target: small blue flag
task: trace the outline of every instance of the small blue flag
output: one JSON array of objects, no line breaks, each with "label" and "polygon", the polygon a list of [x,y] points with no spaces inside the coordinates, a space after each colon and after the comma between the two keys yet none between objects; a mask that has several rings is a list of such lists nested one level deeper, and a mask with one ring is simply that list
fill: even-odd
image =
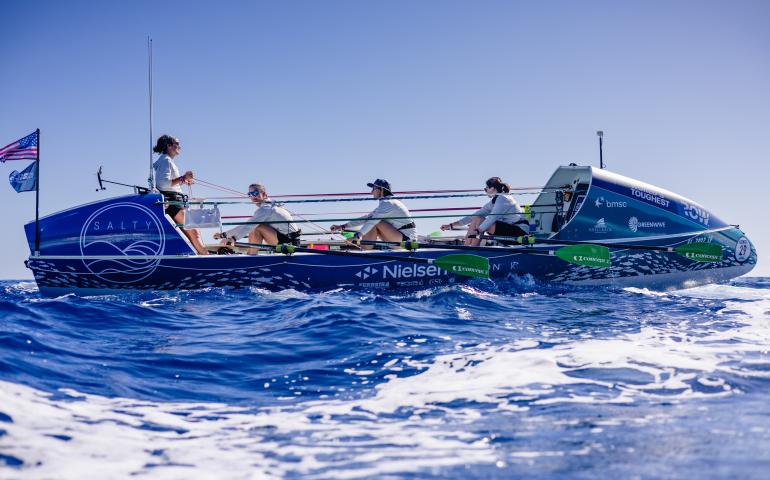
[{"label": "small blue flag", "polygon": [[32,162],[30,165],[20,172],[14,170],[9,176],[9,180],[12,187],[18,192],[31,191],[35,190],[36,184],[36,162]]}]

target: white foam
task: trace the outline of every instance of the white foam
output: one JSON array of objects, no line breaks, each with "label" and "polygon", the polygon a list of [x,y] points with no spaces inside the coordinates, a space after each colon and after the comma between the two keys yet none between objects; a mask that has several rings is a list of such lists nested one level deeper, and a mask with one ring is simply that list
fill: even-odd
[{"label": "white foam", "polygon": [[717,285],[713,284],[704,286],[672,292],[672,295],[707,299],[726,300],[755,300],[770,299],[770,289],[763,289],[730,285]]},{"label": "white foam", "polygon": [[[328,412],[318,418],[313,415],[326,409],[323,402],[311,402],[308,408],[296,407],[268,408],[255,412],[219,404],[150,402],[119,398],[110,398],[67,391],[73,398],[66,401],[52,401],[49,395],[25,386],[0,381],[0,403],[2,411],[13,418],[13,423],[4,424],[7,433],[0,441],[4,453],[22,459],[26,465],[17,472],[19,478],[99,479],[146,478],[231,479],[282,478],[289,472],[307,473],[333,468],[335,478],[358,478],[432,467],[460,465],[467,463],[494,463],[499,460],[492,449],[461,430],[442,428],[438,420],[423,420],[418,416],[407,419],[379,419],[359,412],[352,418],[338,419]],[[291,442],[269,440],[275,432],[288,434]],[[272,458],[274,454],[295,457],[290,461]],[[68,435],[72,440],[63,441],[51,435]],[[146,468],[148,464],[173,464],[169,466]],[[148,423],[155,425],[155,430],[142,427]]]}]

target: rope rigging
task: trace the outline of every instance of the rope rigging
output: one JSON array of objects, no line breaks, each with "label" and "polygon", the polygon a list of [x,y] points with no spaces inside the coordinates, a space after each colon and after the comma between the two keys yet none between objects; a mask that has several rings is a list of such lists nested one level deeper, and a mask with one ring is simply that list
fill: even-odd
[{"label": "rope rigging", "polygon": [[[338,235],[342,237],[341,233],[331,232],[317,223],[346,222],[362,218],[361,216],[352,217],[348,215],[365,215],[369,213],[364,211],[342,212],[296,213],[285,207],[295,218],[291,221],[269,221],[262,222],[236,221],[251,218],[250,216],[240,215],[222,216],[222,226],[253,225],[283,223],[303,223],[316,231],[306,232],[307,235],[324,234]],[[310,204],[364,201],[378,200],[371,197],[368,192],[348,192],[346,193],[323,193],[270,195],[271,200],[276,198],[289,199],[271,202],[278,205],[293,204]],[[196,178],[195,182],[206,188],[236,195],[223,197],[193,198],[192,193],[192,185],[189,186],[190,198],[187,202],[181,201],[166,201],[171,205],[185,206],[192,205],[253,205],[248,194],[222,185]],[[440,190],[415,190],[394,192],[388,199],[409,200],[486,197],[486,193],[481,192],[477,189],[442,189]],[[416,215],[397,217],[368,217],[369,220],[408,219],[425,219],[456,218],[457,213],[446,213],[444,214]],[[477,210],[481,207],[443,207],[435,208],[410,209],[410,212],[451,212]],[[559,188],[533,187],[512,187],[511,191],[518,195],[542,193]],[[307,219],[307,216],[336,215],[341,217]],[[523,215],[529,216],[530,205],[525,205]],[[552,204],[541,204],[537,207],[553,207],[558,205]],[[537,213],[559,213],[556,211],[541,211]]]}]

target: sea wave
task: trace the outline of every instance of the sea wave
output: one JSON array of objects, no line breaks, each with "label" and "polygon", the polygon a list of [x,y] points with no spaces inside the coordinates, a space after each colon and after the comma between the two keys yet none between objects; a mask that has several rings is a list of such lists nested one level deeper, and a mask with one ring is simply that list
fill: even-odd
[{"label": "sea wave", "polygon": [[[664,293],[630,289],[619,292],[578,289],[539,291],[535,285],[512,284],[488,289],[473,285],[391,294],[337,290],[315,295],[255,290],[127,294],[120,296],[39,298],[28,282],[6,282],[0,302],[4,315],[0,353],[0,454],[7,478],[284,478],[301,477],[320,478],[508,478],[515,474],[552,478],[580,470],[587,477],[614,472],[622,476],[658,477],[662,461],[682,475],[715,476],[703,459],[720,460],[734,476],[760,478],[764,462],[770,461],[770,424],[765,399],[770,380],[770,290],[764,280],[744,279],[721,285]],[[759,452],[748,462],[743,455],[747,450]],[[723,442],[712,442],[716,430]]]}]

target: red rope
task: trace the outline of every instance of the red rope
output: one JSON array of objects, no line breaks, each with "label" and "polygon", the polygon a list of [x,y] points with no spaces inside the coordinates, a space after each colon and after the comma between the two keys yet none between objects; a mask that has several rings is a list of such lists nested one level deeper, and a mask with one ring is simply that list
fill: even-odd
[{"label": "red rope", "polygon": [[[410,212],[417,212],[440,211],[474,210],[476,210],[481,207],[458,207],[454,208],[440,208],[418,209],[410,209]],[[314,213],[294,214],[297,215],[325,215],[338,214],[342,215],[355,214],[364,214],[371,213],[368,211],[363,211],[359,212],[332,212]],[[223,219],[250,218],[250,216],[221,216],[222,220]]]}]

